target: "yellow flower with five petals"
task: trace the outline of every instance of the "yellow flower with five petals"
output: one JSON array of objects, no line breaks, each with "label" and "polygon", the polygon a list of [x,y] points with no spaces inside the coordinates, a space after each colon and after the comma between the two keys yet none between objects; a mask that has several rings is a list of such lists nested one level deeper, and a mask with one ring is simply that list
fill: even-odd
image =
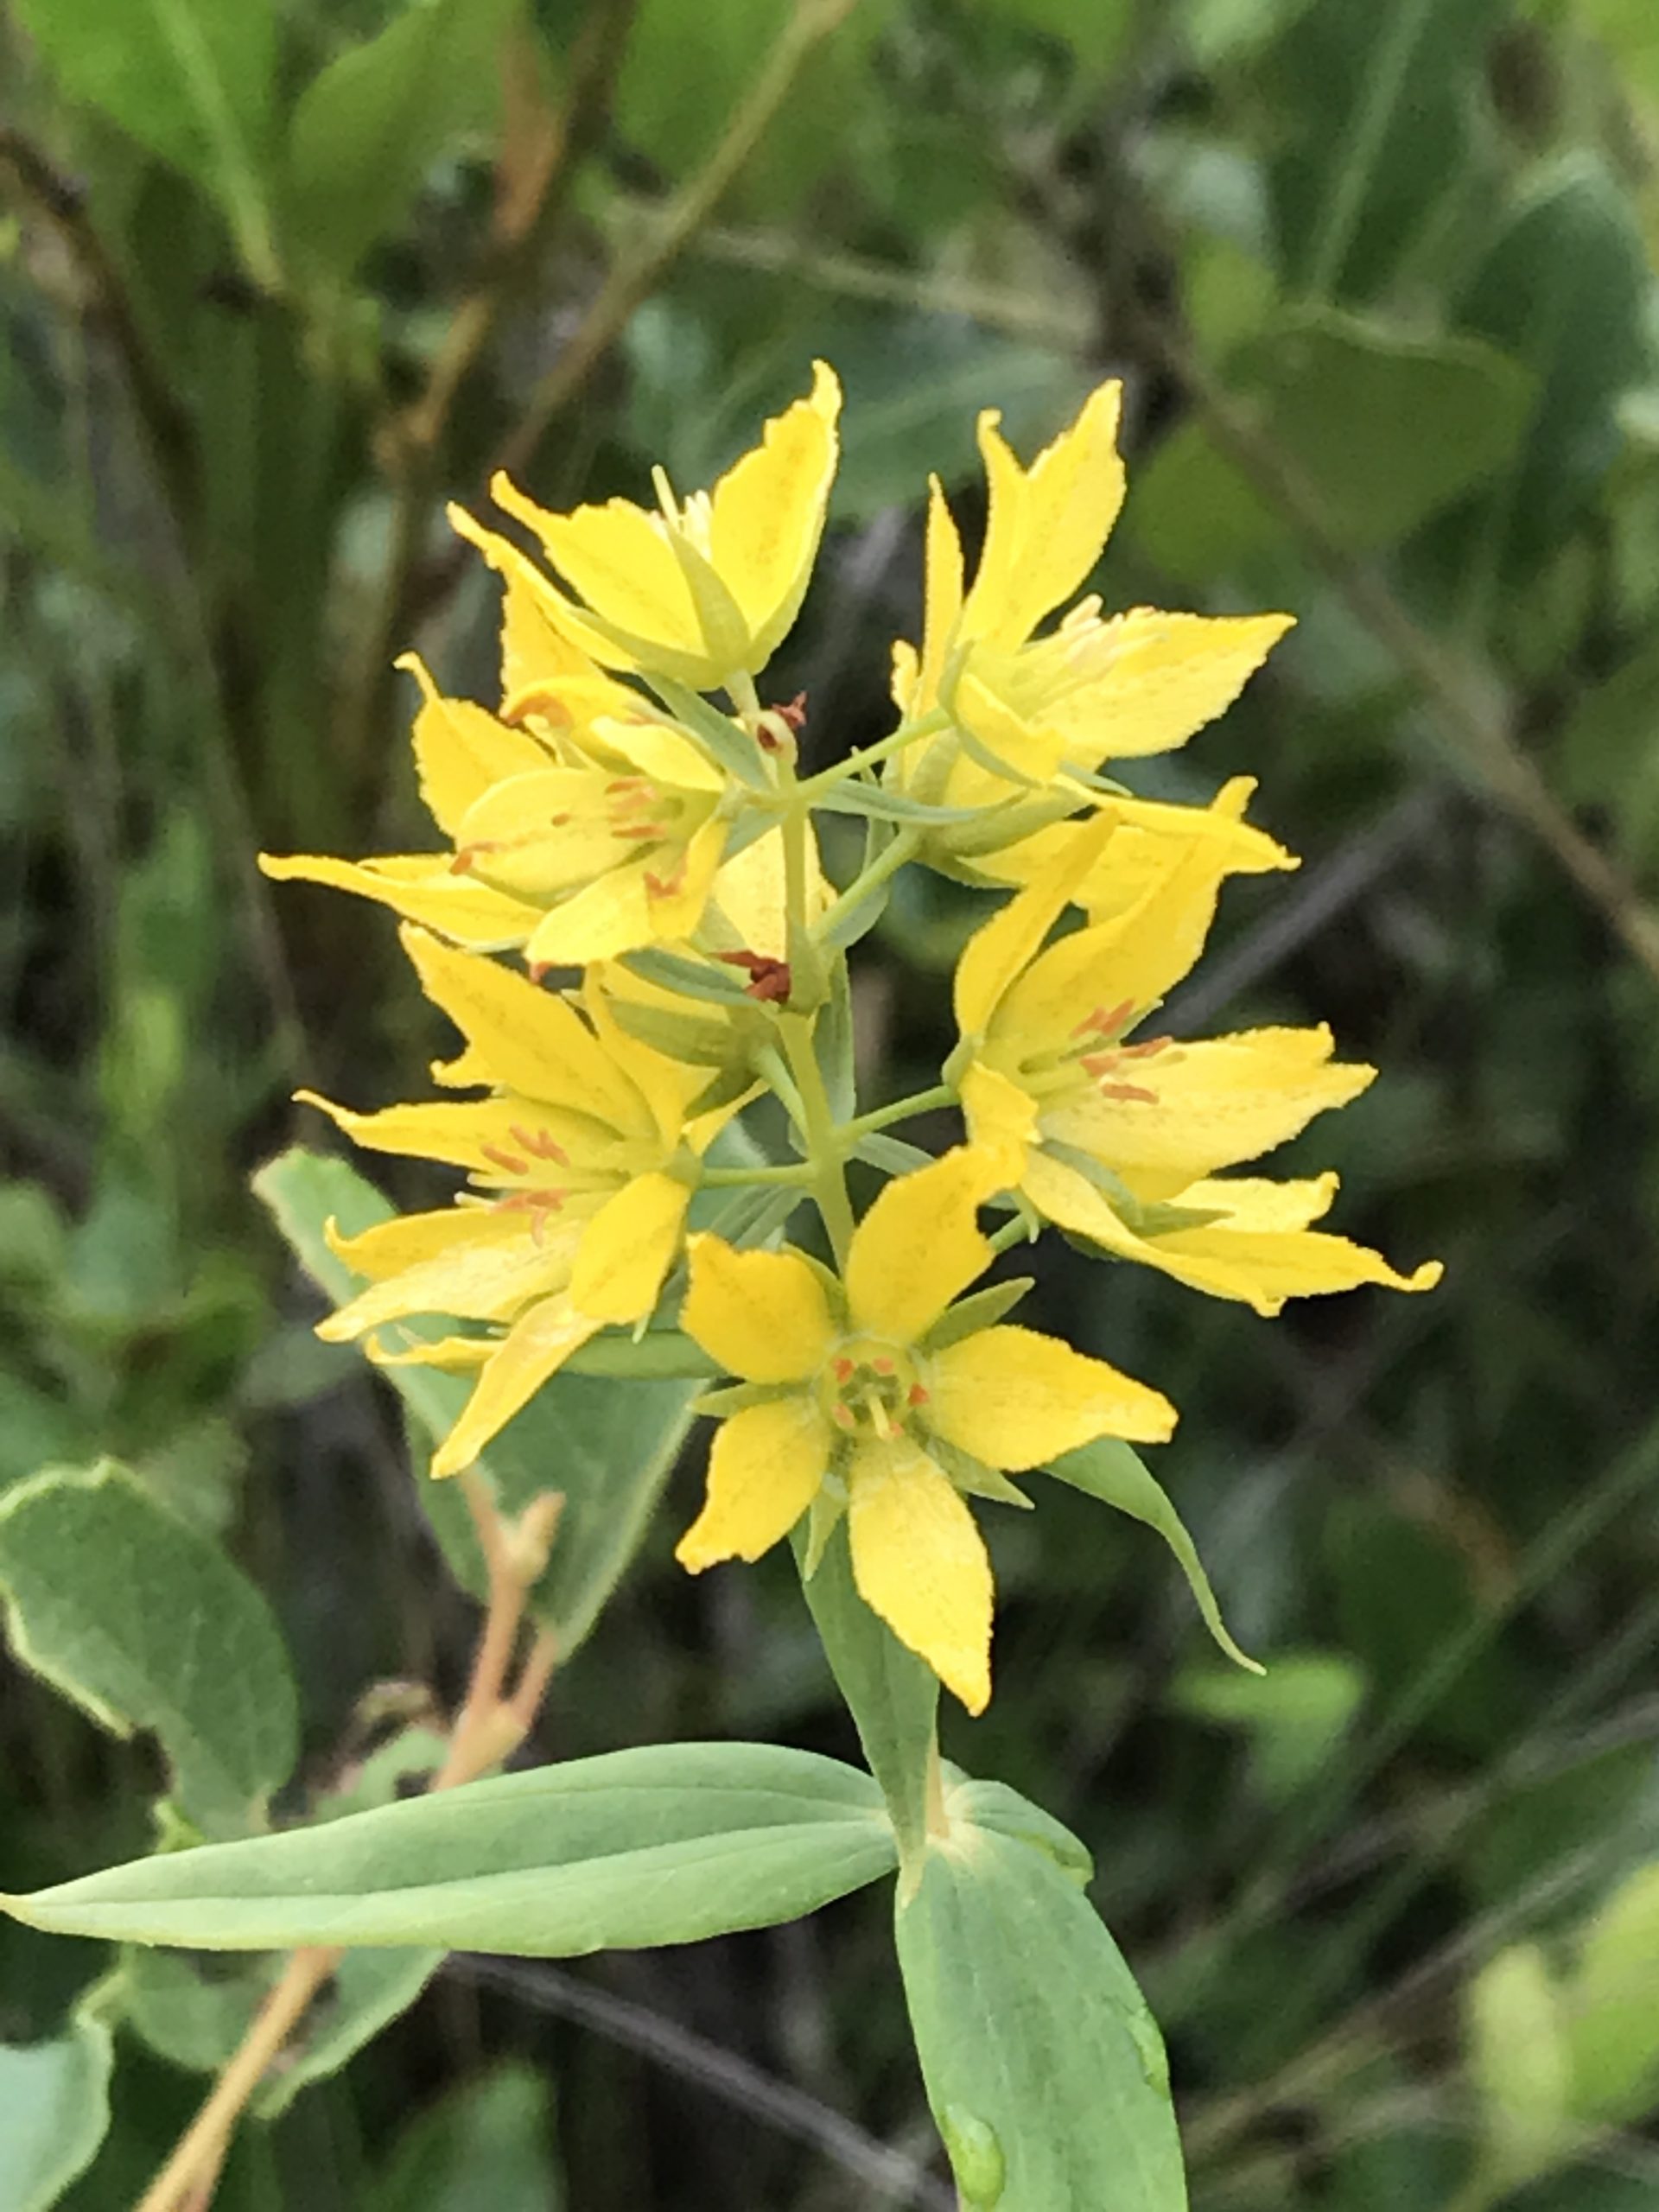
[{"label": "yellow flower with five petals", "polygon": [[[474,1394],[432,1462],[442,1476],[463,1468],[575,1350],[605,1325],[638,1323],[650,1314],[679,1249],[700,1156],[734,1108],[696,1116],[694,1103],[709,1071],[682,1065],[621,1029],[595,979],[574,1003],[493,963],[406,925],[403,938],[428,995],[452,1018],[467,1041],[461,1057],[433,1072],[446,1087],[488,1089],[483,1097],[404,1104],[363,1115],[302,1092],[365,1147],[437,1160],[467,1172],[468,1187],[452,1205],[386,1221],[349,1238],[328,1230],[332,1249],[371,1285],[318,1327],[333,1342],[365,1338],[381,1358],[477,1371]],[[488,1324],[489,1333],[389,1343],[377,1335],[417,1314]]]},{"label": "yellow flower with five petals", "polygon": [[818,1544],[844,1510],[855,1584],[867,1603],[975,1713],[988,1701],[993,1589],[989,1561],[963,1491],[1027,1503],[1005,1478],[1104,1435],[1160,1442],[1172,1433],[1177,1414],[1160,1394],[1056,1339],[995,1319],[1007,1298],[953,1305],[992,1262],[993,1248],[976,1225],[976,1209],[1000,1179],[996,1161],[964,1147],[886,1185],[855,1230],[840,1281],[797,1251],[737,1250],[713,1235],[693,1236],[682,1328],[742,1384],[710,1405],[724,1414],[711,1451],[706,1503],[676,1553],[693,1573],[727,1558],[758,1559],[810,1512]]},{"label": "yellow flower with five petals", "polygon": [[[894,696],[904,716],[913,721],[942,705],[977,746],[1030,780],[1044,784],[1065,763],[1091,772],[1110,759],[1142,756],[1176,748],[1227,708],[1292,621],[1282,614],[1217,619],[1141,607],[1103,620],[1096,597],[1079,601],[1049,636],[1033,638],[1038,623],[1079,587],[1099,557],[1123,500],[1126,479],[1116,444],[1122,386],[1113,380],[1093,391],[1073,423],[1024,470],[1000,434],[995,410],[981,414],[978,436],[989,488],[988,524],[974,583],[966,592],[961,542],[938,480],[931,484],[928,526],[924,642],[920,652],[905,642],[894,646]],[[928,783],[950,755],[949,736],[901,758],[906,784]]]},{"label": "yellow flower with five petals", "polygon": [[1369,1248],[1313,1229],[1335,1195],[1335,1176],[1285,1183],[1220,1174],[1294,1137],[1316,1114],[1351,1101],[1371,1083],[1373,1068],[1333,1062],[1329,1029],[1265,1028],[1188,1043],[1133,1033],[1198,959],[1214,913],[1223,870],[1218,843],[1196,840],[1173,856],[1132,906],[1049,944],[1053,923],[1109,856],[1114,827],[1107,809],[1051,870],[1021,891],[966,946],[955,981],[961,1096],[973,1141],[1001,1154],[1007,1179],[1043,1217],[1118,1256],[1149,1263],[1194,1287],[1275,1314],[1288,1297],[1343,1290],[1369,1282],[1425,1291],[1440,1278],[1438,1262],[1402,1276]]}]

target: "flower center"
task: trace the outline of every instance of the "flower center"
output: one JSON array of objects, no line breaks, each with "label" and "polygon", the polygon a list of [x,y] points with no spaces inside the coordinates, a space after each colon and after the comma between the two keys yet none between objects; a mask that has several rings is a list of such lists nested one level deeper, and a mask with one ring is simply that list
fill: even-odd
[{"label": "flower center", "polygon": [[1020,1080],[1035,1096],[1074,1090],[1080,1077],[1102,1097],[1117,1102],[1157,1103],[1158,1092],[1147,1084],[1148,1063],[1165,1054],[1180,1057],[1173,1038],[1164,1035],[1127,1044],[1122,1038],[1139,1017],[1140,1009],[1129,1000],[1111,1008],[1097,1005],[1075,1027],[1062,1050],[1038,1056],[1023,1063]]},{"label": "flower center", "polygon": [[861,1337],[845,1338],[822,1371],[818,1385],[820,1402],[835,1427],[850,1438],[888,1440],[905,1433],[927,1402],[928,1393],[918,1379],[915,1363],[904,1347],[885,1339]]}]

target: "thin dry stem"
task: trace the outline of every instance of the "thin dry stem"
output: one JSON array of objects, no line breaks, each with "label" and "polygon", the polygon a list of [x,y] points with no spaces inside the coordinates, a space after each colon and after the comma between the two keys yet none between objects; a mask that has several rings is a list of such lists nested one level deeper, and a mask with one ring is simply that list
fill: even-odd
[{"label": "thin dry stem", "polygon": [[[530,1587],[544,1563],[563,1499],[555,1492],[534,1500],[515,1524],[503,1521],[486,1478],[472,1469],[459,1478],[475,1529],[489,1579],[487,1603],[465,1697],[452,1727],[448,1751],[430,1784],[434,1791],[458,1787],[486,1773],[518,1747],[532,1726],[556,1662],[555,1639],[543,1631],[531,1647],[517,1683],[509,1688],[509,1675]],[[339,1947],[311,1947],[296,1951],[192,2123],[137,2205],[135,2212],[207,2212],[236,2123],[344,1955]]]}]

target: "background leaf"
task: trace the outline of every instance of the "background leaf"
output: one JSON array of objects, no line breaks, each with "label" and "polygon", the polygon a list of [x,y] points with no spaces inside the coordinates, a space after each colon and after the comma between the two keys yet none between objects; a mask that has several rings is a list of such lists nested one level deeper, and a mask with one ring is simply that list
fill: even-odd
[{"label": "background leaf", "polygon": [[[691,1422],[690,1402],[702,1386],[695,1382],[603,1379],[564,1375],[556,1377],[492,1444],[480,1462],[509,1515],[549,1489],[563,1492],[565,1503],[547,1568],[531,1592],[530,1610],[556,1636],[563,1658],[577,1649],[637,1548]],[[321,1230],[331,1217],[349,1235],[387,1217],[391,1210],[378,1192],[348,1164],[295,1147],[261,1171],[254,1184],[303,1266],[330,1297],[343,1303],[357,1281],[327,1249]],[[487,1580],[465,1503],[453,1484],[432,1483],[417,1477],[421,1500],[463,1586],[481,1598]],[[452,1425],[469,1390],[467,1380],[415,1365],[385,1370],[423,1431],[435,1439]]]},{"label": "background leaf", "polygon": [[120,1469],[107,1462],[86,1472],[48,1473],[14,1488],[0,1503],[0,1586],[7,1603],[9,1634],[16,1656],[116,1734],[151,1729],[166,1751],[179,1808],[209,1835],[234,1835],[262,1822],[265,1798],[288,1777],[297,1751],[295,1696],[283,1643],[264,1599],[211,1541],[175,1520]]},{"label": "background leaf", "polygon": [[80,2015],[62,2036],[51,2042],[26,2047],[0,2046],[0,2200],[10,2212],[47,2212],[93,2160],[108,2126],[112,2046],[109,2029],[96,2018]]},{"label": "background leaf", "polygon": [[364,2199],[364,2212],[474,2212],[486,2206],[490,2212],[561,2212],[566,2199],[553,2148],[550,2086],[545,2076],[526,2063],[506,2063],[467,2082],[409,2121],[401,2133],[384,2171],[372,2182]]},{"label": "background leaf", "polygon": [[287,154],[288,200],[295,250],[334,279],[347,276],[375,239],[400,226],[428,168],[450,141],[466,128],[488,124],[499,102],[505,35],[518,0],[415,0],[399,9],[376,36],[348,48],[324,67],[302,92],[290,123]]}]

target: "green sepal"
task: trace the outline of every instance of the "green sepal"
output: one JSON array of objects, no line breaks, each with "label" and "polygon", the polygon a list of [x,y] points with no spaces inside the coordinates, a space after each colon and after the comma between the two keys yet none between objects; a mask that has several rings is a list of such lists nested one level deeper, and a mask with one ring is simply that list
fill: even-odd
[{"label": "green sepal", "polygon": [[1224,1653],[1247,1670],[1261,1675],[1266,1669],[1242,1650],[1225,1627],[1217,1599],[1191,1537],[1163,1489],[1128,1445],[1116,1438],[1103,1438],[1052,1460],[1046,1471],[1055,1478],[1129,1515],[1158,1532],[1173,1553],[1186,1578],[1206,1626]]},{"label": "green sepal", "polygon": [[922,1339],[921,1350],[936,1353],[969,1336],[996,1324],[1034,1287],[1035,1278],[1016,1277],[988,1286],[963,1298],[950,1307]]},{"label": "green sepal", "polygon": [[[724,1071],[733,1059],[735,1039],[729,1024],[710,1022],[624,997],[613,996],[607,1001],[620,1027],[629,1035],[680,1063]],[[725,1101],[705,1091],[687,1109],[696,1114]],[[746,1068],[735,1069],[736,1089],[730,1095],[736,1096],[749,1080]]]},{"label": "green sepal", "polygon": [[1142,1201],[1103,1163],[1084,1149],[1049,1139],[1042,1146],[1046,1154],[1084,1176],[1108,1200],[1133,1234],[1146,1238],[1205,1227],[1229,1217],[1225,1210],[1185,1207],[1175,1204]]},{"label": "green sepal", "polygon": [[819,1572],[828,1545],[844,1518],[848,1502],[844,1483],[833,1474],[822,1482],[809,1507],[801,1569],[804,1580],[808,1582]]},{"label": "green sepal", "polygon": [[935,1435],[927,1440],[927,1452],[959,1491],[974,1497],[1030,1510],[1033,1503],[1005,1473]]},{"label": "green sepal", "polygon": [[869,1132],[859,1138],[853,1147],[853,1156],[892,1175],[902,1175],[931,1164],[934,1157],[922,1147],[880,1132]]},{"label": "green sepal", "polygon": [[644,680],[675,719],[721,766],[754,792],[770,792],[772,787],[759,747],[740,722],[721,712],[708,699],[671,677],[654,673]]},{"label": "green sepal", "polygon": [[827,786],[812,796],[813,807],[825,811],[907,824],[951,824],[970,821],[988,810],[981,807],[950,807],[931,804],[882,785],[850,779],[844,783]]},{"label": "green sepal", "polygon": [[955,726],[955,733],[967,757],[988,772],[1029,791],[1040,791],[1047,788],[1047,779],[1036,778],[1018,768],[980,739],[964,724],[959,721]]},{"label": "green sepal", "polygon": [[700,959],[652,946],[620,956],[623,965],[643,980],[680,995],[729,1007],[753,1007],[742,970],[723,963]]},{"label": "green sepal", "polygon": [[759,1405],[773,1403],[799,1393],[799,1384],[740,1382],[719,1387],[702,1394],[692,1401],[691,1409],[694,1413],[721,1420]]}]

